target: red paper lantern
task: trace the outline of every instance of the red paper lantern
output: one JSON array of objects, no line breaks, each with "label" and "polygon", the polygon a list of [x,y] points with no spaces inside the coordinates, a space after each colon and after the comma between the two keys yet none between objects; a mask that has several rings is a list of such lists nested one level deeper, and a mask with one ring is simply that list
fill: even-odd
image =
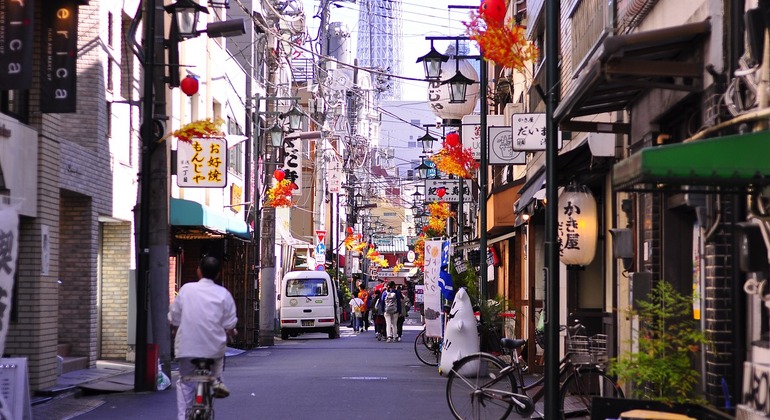
[{"label": "red paper lantern", "polygon": [[348,234],[352,234],[354,230],[353,231],[353,227],[347,227],[347,232]]},{"label": "red paper lantern", "polygon": [[446,135],[446,144],[449,146],[454,147],[460,144],[460,140],[459,135],[457,132],[452,132]]},{"label": "red paper lantern", "polygon": [[280,182],[281,181],[285,179],[285,172],[282,170],[278,169],[276,170],[275,170],[273,174],[274,178]]},{"label": "red paper lantern", "polygon": [[180,83],[180,85],[182,92],[189,96],[195,95],[198,91],[199,87],[199,82],[194,76],[188,75]]},{"label": "red paper lantern", "polygon": [[446,188],[445,187],[441,187],[437,189],[436,194],[437,194],[439,198],[443,198],[445,196],[446,192]]},{"label": "red paper lantern", "polygon": [[503,0],[483,0],[479,8],[479,13],[489,26],[502,26],[505,17],[506,7]]}]

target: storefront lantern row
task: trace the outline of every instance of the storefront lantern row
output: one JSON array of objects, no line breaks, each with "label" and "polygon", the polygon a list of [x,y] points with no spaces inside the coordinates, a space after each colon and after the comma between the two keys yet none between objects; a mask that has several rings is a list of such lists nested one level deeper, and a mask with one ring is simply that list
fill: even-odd
[{"label": "storefront lantern row", "polygon": [[559,197],[558,206],[558,237],[560,253],[560,261],[567,265],[575,265],[584,266],[588,265],[593,261],[596,251],[598,228],[597,206],[596,201],[587,186],[569,185]]}]

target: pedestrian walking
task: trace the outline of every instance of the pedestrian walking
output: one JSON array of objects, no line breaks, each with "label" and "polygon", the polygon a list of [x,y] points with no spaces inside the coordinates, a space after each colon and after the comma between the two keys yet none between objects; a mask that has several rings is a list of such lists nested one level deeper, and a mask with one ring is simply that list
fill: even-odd
[{"label": "pedestrian walking", "polygon": [[403,330],[403,326],[405,322],[405,318],[408,316],[408,312],[411,305],[411,302],[405,290],[404,290],[400,284],[397,289],[398,293],[402,295],[402,301],[401,310],[398,317],[397,322],[397,341],[401,341]]},{"label": "pedestrian walking", "polygon": [[401,293],[396,290],[396,286],[394,281],[390,281],[386,291],[384,291],[380,299],[380,303],[378,307],[378,311],[382,312],[385,318],[387,343],[397,340],[397,333],[396,329],[398,317],[402,309],[402,300]]},{"label": "pedestrian walking", "polygon": [[168,319],[171,325],[177,328],[175,339],[175,353],[179,367],[179,378],[176,385],[177,393],[177,411],[179,420],[184,420],[186,410],[192,403],[194,388],[193,384],[184,378],[192,377],[196,368],[192,362],[193,358],[210,358],[215,360],[211,370],[212,377],[218,378],[213,387],[216,397],[225,398],[230,392],[221,380],[228,334],[231,337],[237,335],[235,328],[237,321],[235,302],[229,291],[215,282],[219,277],[221,265],[218,259],[212,256],[205,256],[200,262],[197,269],[198,281],[184,284],[169,308]]},{"label": "pedestrian walking", "polygon": [[365,285],[359,285],[360,290],[357,296],[363,301],[362,316],[362,323],[363,321],[362,331],[368,331],[369,325],[370,327],[369,319],[371,303],[371,297]]},{"label": "pedestrian walking", "polygon": [[385,337],[385,328],[386,324],[384,315],[380,309],[379,309],[381,297],[381,290],[375,290],[372,300],[373,303],[371,307],[373,322],[377,340],[380,341]]},{"label": "pedestrian walking", "polygon": [[356,296],[351,299],[349,303],[353,317],[353,323],[354,333],[358,333],[361,331],[362,325],[363,308],[364,302],[360,298]]}]

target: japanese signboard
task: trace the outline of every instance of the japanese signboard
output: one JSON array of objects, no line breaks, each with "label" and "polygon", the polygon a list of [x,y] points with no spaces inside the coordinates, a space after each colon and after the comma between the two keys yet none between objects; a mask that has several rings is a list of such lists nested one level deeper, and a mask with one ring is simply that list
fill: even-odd
[{"label": "japanese signboard", "polygon": [[341,187],[343,174],[342,169],[341,162],[334,158],[330,162],[326,173],[327,177],[328,192],[332,194],[341,193]]},{"label": "japanese signboard", "polygon": [[14,277],[17,265],[19,237],[19,217],[17,209],[15,207],[0,202],[0,351],[4,351],[12,305],[11,300],[14,283]]},{"label": "japanese signboard", "polygon": [[178,141],[177,160],[177,186],[182,187],[198,187],[221,188],[227,186],[226,142],[224,138],[194,138],[189,142]]},{"label": "japanese signboard", "polygon": [[515,151],[513,148],[512,133],[510,126],[488,126],[489,133],[488,137],[489,141],[489,165],[499,165],[526,164],[526,152],[522,151]]},{"label": "japanese signboard", "polygon": [[34,2],[27,1],[0,0],[0,16],[4,17],[0,22],[0,66],[0,90],[10,90],[14,89],[25,90],[30,89],[32,81],[33,42]]},{"label": "japanese signboard", "polygon": [[[467,115],[462,118],[462,142],[463,148],[472,148],[473,158],[480,161],[481,153],[481,134],[480,115]],[[504,115],[487,115],[487,127],[494,126],[507,126]]]},{"label": "japanese signboard", "polygon": [[284,161],[282,169],[285,173],[285,179],[288,179],[298,187],[292,191],[292,196],[298,196],[302,195],[302,140],[298,137],[286,137],[284,141]]},{"label": "japanese signboard", "polygon": [[424,271],[424,314],[426,329],[426,336],[431,337],[442,337],[442,321],[440,316],[442,311],[441,304],[441,289],[439,285],[439,280],[442,249],[442,241],[425,241]]},{"label": "japanese signboard", "polygon": [[[518,151],[541,151],[546,149],[546,118],[544,113],[525,113],[521,114],[512,114],[512,132],[513,150]],[[557,144],[558,149],[562,149],[562,140],[560,132]]]},{"label": "japanese signboard", "polygon": [[[448,202],[450,203],[459,202],[460,194],[460,179],[427,179],[425,182],[425,202],[442,201]],[[463,193],[463,202],[469,202],[472,200],[472,193],[473,181],[470,179],[463,179],[464,188]],[[439,197],[437,193],[439,188],[445,188],[445,194],[443,197]]]},{"label": "japanese signboard", "polygon": [[58,0],[43,9],[42,17],[43,61],[41,72],[41,99],[40,103],[41,111],[45,113],[76,113],[76,88],[77,58],[78,22],[78,3],[74,0]]}]

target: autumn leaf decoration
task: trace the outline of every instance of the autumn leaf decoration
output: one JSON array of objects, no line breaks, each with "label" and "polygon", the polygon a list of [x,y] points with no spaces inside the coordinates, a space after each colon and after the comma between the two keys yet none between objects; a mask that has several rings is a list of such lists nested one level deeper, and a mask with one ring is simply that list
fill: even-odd
[{"label": "autumn leaf decoration", "polygon": [[267,195],[268,199],[266,205],[274,207],[289,207],[293,205],[291,198],[292,196],[292,191],[295,187],[291,181],[285,178],[285,172],[279,169],[274,172],[274,176],[278,182],[269,189],[268,188]]},{"label": "autumn leaf decoration", "polygon": [[473,178],[475,172],[479,167],[479,163],[475,161],[472,152],[470,148],[463,149],[457,132],[452,132],[447,134],[441,150],[429,159],[435,163],[437,169],[444,173],[468,179]]},{"label": "autumn leaf decoration", "polygon": [[[180,141],[191,143],[193,138],[212,138],[223,137],[224,133],[220,128],[224,122],[220,117],[214,120],[210,119],[195,121],[187,124],[178,129],[171,134]],[[164,139],[168,137],[167,135]]]},{"label": "autumn leaf decoration", "polygon": [[421,268],[424,266],[424,255],[425,237],[439,237],[443,236],[446,229],[447,221],[450,217],[454,217],[455,213],[451,211],[449,203],[438,201],[428,204],[428,211],[430,215],[428,221],[427,225],[423,227],[423,232],[416,241],[414,250],[416,255],[415,265]]},{"label": "autumn leaf decoration", "polygon": [[512,20],[505,21],[505,5],[504,0],[484,0],[479,8],[478,14],[472,11],[469,22],[463,22],[466,27],[466,33],[469,38],[477,42],[484,58],[492,61],[501,66],[510,68],[517,71],[525,72],[527,63],[535,60],[539,53],[537,47],[526,39],[526,29],[521,25],[517,24]]},{"label": "autumn leaf decoration", "polygon": [[372,263],[378,265],[383,268],[387,268],[389,265],[388,261],[372,246],[367,253],[366,256]]}]

